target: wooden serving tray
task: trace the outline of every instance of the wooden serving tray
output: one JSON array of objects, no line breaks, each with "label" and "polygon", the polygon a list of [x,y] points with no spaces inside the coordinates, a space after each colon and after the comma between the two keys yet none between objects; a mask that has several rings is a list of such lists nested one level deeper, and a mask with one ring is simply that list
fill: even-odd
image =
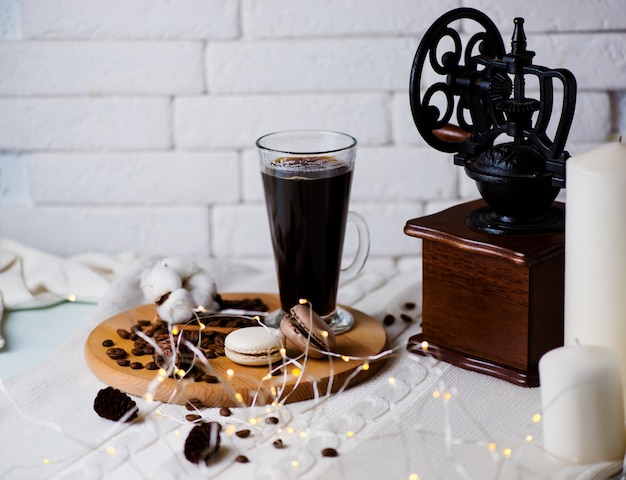
[{"label": "wooden serving tray", "polygon": [[[324,395],[332,377],[331,392],[337,392],[349,378],[348,387],[354,386],[373,375],[384,364],[384,359],[368,361],[364,358],[374,356],[382,352],[387,344],[386,332],[379,322],[360,311],[347,307],[343,307],[353,314],[355,321],[352,330],[338,336],[334,352],[347,356],[361,358],[346,361],[338,357],[315,359],[308,358],[299,376],[293,374],[295,364],[287,365],[283,374],[269,377],[269,367],[249,367],[236,364],[224,356],[209,360],[212,371],[206,372],[219,378],[219,383],[165,377],[158,382],[159,370],[135,369],[121,366],[107,355],[103,340],[112,339],[117,347],[123,347],[128,353],[130,362],[138,361],[144,364],[152,359],[147,356],[136,357],[130,353],[134,346],[132,340],[124,340],[117,333],[118,329],[128,329],[139,320],[152,320],[157,316],[154,305],[144,305],[118,314],[102,322],[89,334],[85,346],[85,354],[88,365],[97,377],[109,385],[130,394],[144,396],[149,392],[156,401],[184,404],[191,400],[199,402],[206,407],[235,407],[270,404],[275,401],[287,403],[315,398],[316,395]],[[278,295],[272,294],[245,293],[222,294],[223,299],[261,298],[273,310],[279,307]],[[287,358],[297,357],[299,353],[287,342]],[[367,362],[369,369],[359,368]]]}]

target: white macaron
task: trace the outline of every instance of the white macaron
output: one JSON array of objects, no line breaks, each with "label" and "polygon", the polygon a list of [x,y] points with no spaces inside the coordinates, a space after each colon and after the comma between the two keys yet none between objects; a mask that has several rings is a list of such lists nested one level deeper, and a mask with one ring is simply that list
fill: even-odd
[{"label": "white macaron", "polygon": [[275,362],[281,358],[281,349],[284,345],[284,337],[279,329],[260,326],[256,327],[248,327],[239,329],[232,332],[226,336],[224,347],[226,356],[232,361],[239,364],[249,366],[255,366],[268,365]]}]

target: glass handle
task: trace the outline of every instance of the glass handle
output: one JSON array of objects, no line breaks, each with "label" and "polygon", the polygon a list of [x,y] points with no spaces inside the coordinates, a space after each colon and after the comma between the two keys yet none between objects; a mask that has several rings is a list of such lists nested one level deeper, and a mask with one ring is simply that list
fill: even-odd
[{"label": "glass handle", "polygon": [[370,240],[369,229],[365,220],[362,216],[353,211],[348,212],[347,222],[352,224],[356,227],[358,238],[357,250],[351,263],[346,267],[341,270],[340,282],[343,282],[355,277],[363,268],[369,255],[370,245]]}]

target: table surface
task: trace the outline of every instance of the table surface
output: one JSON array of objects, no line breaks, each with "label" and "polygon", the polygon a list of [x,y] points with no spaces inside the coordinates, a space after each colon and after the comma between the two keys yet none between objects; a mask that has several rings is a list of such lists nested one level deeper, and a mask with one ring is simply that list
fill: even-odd
[{"label": "table surface", "polygon": [[[67,303],[48,308],[10,312],[4,319],[3,331],[8,343],[0,353],[0,442],[0,478],[8,478],[130,478],[277,478],[333,478],[506,479],[607,479],[620,470],[616,462],[584,466],[561,462],[546,455],[541,448],[541,423],[533,421],[540,410],[540,389],[519,387],[497,379],[406,352],[406,339],[420,331],[419,312],[410,312],[414,321],[405,323],[399,318],[407,301],[415,301],[420,295],[414,272],[383,273],[366,269],[356,280],[341,288],[340,300],[381,321],[387,314],[393,314],[396,322],[386,327],[391,350],[382,369],[371,380],[328,397],[321,393],[313,400],[276,406],[275,410],[257,407],[235,408],[231,417],[222,417],[216,407],[198,411],[205,421],[218,421],[223,425],[222,444],[218,458],[207,466],[191,464],[183,456],[184,443],[193,425],[184,418],[191,412],[183,406],[149,401],[135,396],[141,419],[129,424],[120,424],[99,418],[91,408],[97,391],[106,386],[89,370],[84,357],[85,340],[93,327],[116,312],[134,307],[118,299],[119,291],[113,292],[101,304]],[[262,276],[256,284],[247,275],[246,280],[236,279],[229,284],[231,291],[250,291],[251,286],[267,286],[267,278]],[[249,439],[238,438],[232,432],[245,427],[253,432]],[[331,446],[340,453],[336,458],[322,457],[320,451]],[[277,426],[262,421],[267,415],[280,418]],[[251,463],[239,464],[234,458],[244,453]],[[272,445],[277,438],[283,439],[286,448],[278,449]]]}]

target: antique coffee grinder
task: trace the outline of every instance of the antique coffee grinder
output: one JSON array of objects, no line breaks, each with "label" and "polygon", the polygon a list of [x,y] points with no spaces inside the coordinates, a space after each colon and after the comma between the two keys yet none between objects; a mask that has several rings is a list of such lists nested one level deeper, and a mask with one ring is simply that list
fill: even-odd
[{"label": "antique coffee grinder", "polygon": [[[485,14],[470,8],[460,8],[443,15],[427,31],[416,52],[410,77],[410,104],[417,129],[429,145],[441,151],[454,153],[454,160],[476,183],[483,200],[465,203],[436,214],[407,221],[404,232],[423,241],[423,314],[422,333],[409,339],[408,349],[417,354],[427,354],[464,368],[481,372],[524,386],[538,386],[538,360],[545,352],[563,344],[564,274],[564,205],[554,200],[565,185],[565,161],[569,155],[564,149],[575,108],[576,82],[570,71],[533,65],[534,52],[527,50],[522,18],[515,18],[510,53],[506,52],[502,38],[496,26]],[[460,21],[470,34],[462,36],[450,25]],[[528,98],[526,94],[532,88],[540,99]]]}]

